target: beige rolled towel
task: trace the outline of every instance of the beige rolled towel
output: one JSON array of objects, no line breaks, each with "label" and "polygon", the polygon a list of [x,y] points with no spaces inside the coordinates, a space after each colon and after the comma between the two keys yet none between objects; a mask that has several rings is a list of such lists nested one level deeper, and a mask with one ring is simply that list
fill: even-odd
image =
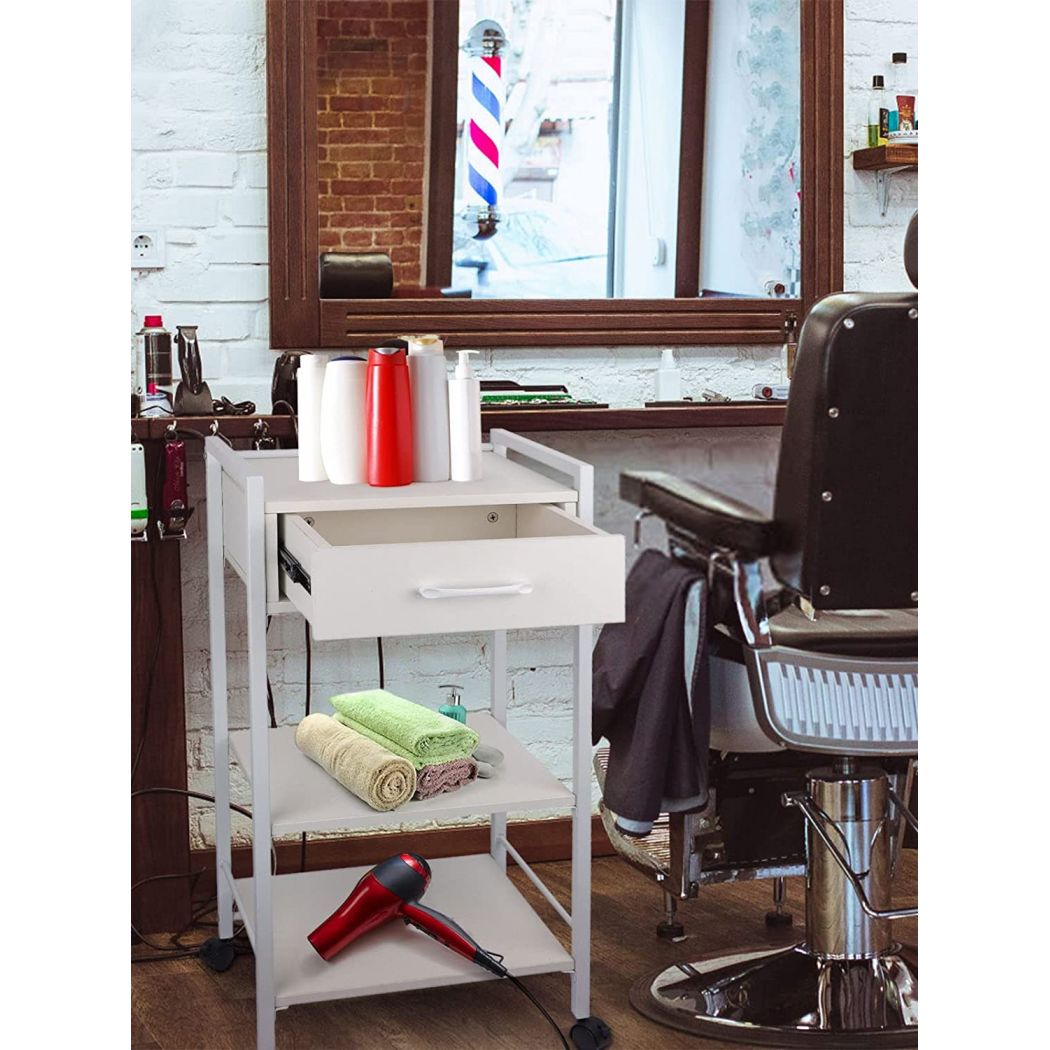
[{"label": "beige rolled towel", "polygon": [[393,810],[411,798],[416,789],[416,773],[413,764],[325,714],[311,714],[302,720],[296,729],[295,740],[300,750],[317,763],[342,785],[375,810],[380,811]]}]

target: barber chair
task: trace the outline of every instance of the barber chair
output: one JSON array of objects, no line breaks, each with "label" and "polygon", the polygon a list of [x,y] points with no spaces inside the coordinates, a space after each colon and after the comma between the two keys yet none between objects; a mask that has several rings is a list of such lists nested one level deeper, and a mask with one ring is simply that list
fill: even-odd
[{"label": "barber chair", "polygon": [[[782,906],[784,876],[806,875],[806,936],[795,945],[741,950],[666,967],[637,981],[630,995],[635,1008],[656,1021],[705,1036],[775,1046],[877,1047],[917,1045],[917,954],[894,938],[894,920],[917,914],[917,908],[890,906],[891,878],[907,824],[918,830],[908,806],[917,745],[917,294],[832,294],[814,305],[803,325],[783,430],[772,519],[701,484],[658,472],[621,474],[621,496],[666,524],[670,554],[705,574],[713,629],[706,640],[712,687],[709,800],[702,812],[664,814],[649,837],[624,836],[603,808],[603,820],[617,851],[665,889],[669,916],[658,932],[675,940],[683,933],[673,907],[708,883],[758,878],[774,879],[773,924],[791,923]],[[905,265],[917,288],[917,214],[906,234]],[[605,758],[599,752],[595,768],[603,784]]]}]

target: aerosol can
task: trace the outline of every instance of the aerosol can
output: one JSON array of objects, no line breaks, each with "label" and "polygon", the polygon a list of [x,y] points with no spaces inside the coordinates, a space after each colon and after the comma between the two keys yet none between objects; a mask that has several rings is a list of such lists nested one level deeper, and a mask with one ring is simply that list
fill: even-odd
[{"label": "aerosol can", "polygon": [[143,328],[137,333],[137,354],[144,365],[146,389],[140,412],[143,417],[171,416],[173,412],[173,383],[171,333],[164,328],[161,315],[146,315]]}]

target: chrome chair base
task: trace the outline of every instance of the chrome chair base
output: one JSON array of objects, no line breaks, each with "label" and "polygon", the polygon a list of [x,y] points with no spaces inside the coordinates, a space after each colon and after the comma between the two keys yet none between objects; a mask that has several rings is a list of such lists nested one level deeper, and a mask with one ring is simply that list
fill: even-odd
[{"label": "chrome chair base", "polygon": [[888,953],[873,959],[838,960],[817,957],[800,944],[786,948],[765,948],[706,956],[698,961],[677,964],[637,980],[630,990],[630,1002],[635,1009],[654,1021],[701,1036],[756,1045],[785,1047],[858,1048],[916,1047],[918,1040],[917,954],[913,948],[896,946]]}]

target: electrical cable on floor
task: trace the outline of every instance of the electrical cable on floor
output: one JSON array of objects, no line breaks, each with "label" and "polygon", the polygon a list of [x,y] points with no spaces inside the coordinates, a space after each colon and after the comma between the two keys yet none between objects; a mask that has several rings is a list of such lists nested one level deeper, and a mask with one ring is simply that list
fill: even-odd
[{"label": "electrical cable on floor", "polygon": [[378,636],[376,640],[377,644],[378,670],[379,674],[379,688],[385,688],[385,680],[384,657],[382,638]]},{"label": "electrical cable on floor", "polygon": [[[132,962],[142,962],[185,957],[197,954],[200,946],[183,946],[179,939],[195,925],[199,917],[215,907],[211,906],[196,912],[188,924],[169,938],[170,947],[150,941],[140,933],[132,922],[131,927],[132,935],[159,954],[149,956],[132,956]],[[172,787],[153,787],[133,790],[130,798],[154,794],[170,794],[216,803],[215,797],[202,792]],[[203,868],[199,871],[156,875],[140,880],[132,886],[132,891],[148,883],[162,880],[180,878],[198,878],[205,872]],[[252,819],[251,810],[230,801],[229,809]],[[271,873],[276,874],[277,858],[275,845],[271,843],[270,851],[271,861]],[[234,930],[232,939],[243,935],[245,931],[243,923],[240,928]],[[216,871],[216,879],[220,878],[222,874]],[[190,891],[191,898],[196,881]],[[212,897],[206,903],[210,905]]]},{"label": "electrical cable on floor", "polygon": [[[274,697],[272,687],[268,672],[266,676],[267,704],[271,728],[277,728],[278,723],[276,719]],[[266,622],[266,629],[267,635],[273,617],[268,615]]]},{"label": "electrical cable on floor", "polygon": [[526,996],[536,1007],[543,1015],[558,1035],[562,1045],[567,1050],[571,1050],[570,1046],[557,1023],[546,1009],[527,987],[516,977],[509,973],[505,977]]}]

